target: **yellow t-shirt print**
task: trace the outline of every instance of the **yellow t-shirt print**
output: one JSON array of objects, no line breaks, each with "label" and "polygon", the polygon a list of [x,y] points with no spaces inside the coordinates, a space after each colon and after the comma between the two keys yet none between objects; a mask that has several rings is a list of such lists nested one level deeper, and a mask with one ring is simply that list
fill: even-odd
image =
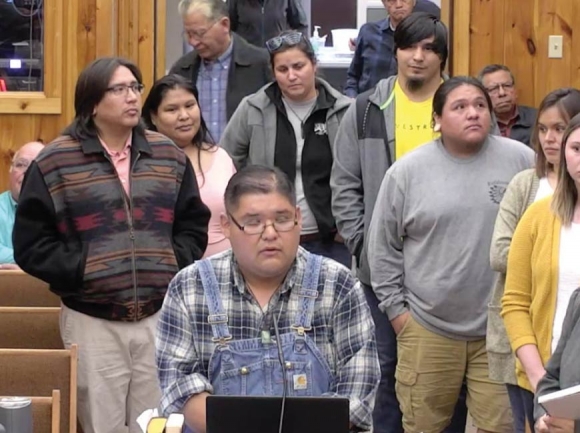
[{"label": "yellow t-shirt print", "polygon": [[414,102],[410,100],[403,91],[397,79],[395,86],[395,99],[396,103],[395,108],[395,159],[397,160],[410,151],[421,145],[438,138],[440,134],[433,131],[432,126],[432,108],[433,98],[420,102]]}]

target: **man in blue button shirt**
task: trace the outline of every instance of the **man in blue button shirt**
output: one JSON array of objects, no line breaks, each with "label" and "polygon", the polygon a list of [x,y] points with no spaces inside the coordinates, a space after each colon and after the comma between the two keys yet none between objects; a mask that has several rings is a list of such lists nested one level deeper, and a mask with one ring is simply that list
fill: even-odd
[{"label": "man in blue button shirt", "polygon": [[440,9],[436,4],[428,0],[382,0],[388,15],[386,19],[375,22],[366,23],[361,27],[357,40],[354,56],[348,71],[346,84],[343,92],[348,96],[353,98],[376,85],[380,79],[387,78],[397,74],[397,62],[394,51],[394,32],[398,24],[413,12],[426,12],[440,18]]},{"label": "man in blue button shirt", "polygon": [[37,142],[30,142],[21,147],[16,153],[11,164],[9,174],[9,183],[10,189],[0,195],[0,269],[4,270],[11,269],[20,269],[15,263],[13,253],[12,236],[17,204],[24,176],[29,166],[43,148],[44,144]]}]

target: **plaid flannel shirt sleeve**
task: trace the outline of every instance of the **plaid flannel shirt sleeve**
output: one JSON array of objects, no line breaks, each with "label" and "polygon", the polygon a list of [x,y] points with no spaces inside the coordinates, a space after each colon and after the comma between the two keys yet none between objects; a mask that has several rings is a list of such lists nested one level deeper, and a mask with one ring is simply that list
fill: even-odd
[{"label": "plaid flannel shirt sleeve", "polygon": [[[194,270],[195,266],[191,266],[179,272],[171,282],[162,307],[157,328],[156,341],[156,359],[159,379],[162,391],[160,406],[163,415],[167,416],[171,413],[182,412],[184,405],[191,396],[204,392],[212,392],[212,387],[208,379],[193,338],[191,321],[190,323],[188,304],[185,300],[184,293],[192,289],[187,286],[196,284],[197,274]],[[189,307],[196,311],[196,305]],[[204,297],[199,297],[201,303]]]},{"label": "plaid flannel shirt sleeve", "polygon": [[344,292],[335,308],[332,320],[337,360],[337,369],[333,395],[348,397],[350,402],[350,421],[360,430],[370,430],[372,423],[372,415],[375,397],[380,378],[380,368],[376,346],[374,324],[361,286],[349,274],[338,278],[337,285],[351,286],[346,290],[338,290]]}]

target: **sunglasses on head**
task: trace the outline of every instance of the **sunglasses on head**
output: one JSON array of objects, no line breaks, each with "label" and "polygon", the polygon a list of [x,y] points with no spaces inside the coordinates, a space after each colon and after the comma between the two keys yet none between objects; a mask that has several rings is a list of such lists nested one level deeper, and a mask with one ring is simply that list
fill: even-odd
[{"label": "sunglasses on head", "polygon": [[298,32],[294,32],[274,37],[270,39],[266,42],[266,47],[271,54],[284,46],[289,47],[294,46],[300,43],[304,38],[303,34]]}]

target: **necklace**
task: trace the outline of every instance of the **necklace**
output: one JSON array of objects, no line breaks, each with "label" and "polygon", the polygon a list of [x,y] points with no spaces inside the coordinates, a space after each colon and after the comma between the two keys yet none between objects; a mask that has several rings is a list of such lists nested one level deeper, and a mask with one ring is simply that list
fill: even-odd
[{"label": "necklace", "polygon": [[301,133],[301,138],[305,140],[305,122],[312,113],[314,110],[316,106],[316,99],[314,99],[314,101],[311,107],[307,113],[302,117],[299,116],[297,112],[293,109],[290,102],[286,101],[285,106],[290,109],[290,110],[296,117],[300,121]]}]

